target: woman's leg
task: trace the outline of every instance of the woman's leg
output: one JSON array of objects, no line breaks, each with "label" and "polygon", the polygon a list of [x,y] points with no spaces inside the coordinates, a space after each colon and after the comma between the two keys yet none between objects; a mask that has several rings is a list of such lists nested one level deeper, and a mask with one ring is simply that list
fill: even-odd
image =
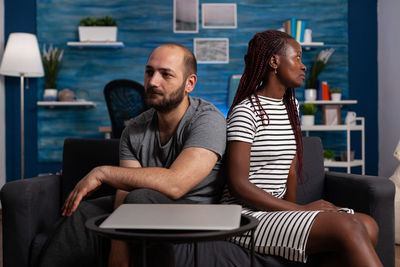
[{"label": "woman's leg", "polygon": [[[308,239],[306,250],[308,254],[319,253],[326,253],[333,252],[335,260],[340,261],[342,265],[355,267],[360,266],[366,267],[369,266],[383,266],[375,252],[372,236],[377,235],[377,226],[375,230],[372,222],[367,215],[353,215],[344,213],[328,212],[321,212],[316,217],[310,232]],[[365,222],[368,226],[364,226]]]},{"label": "woman's leg", "polygon": [[369,237],[372,242],[373,246],[376,247],[378,240],[379,229],[377,224],[375,220],[370,216],[362,213],[355,213],[355,214],[365,227],[368,233]]}]

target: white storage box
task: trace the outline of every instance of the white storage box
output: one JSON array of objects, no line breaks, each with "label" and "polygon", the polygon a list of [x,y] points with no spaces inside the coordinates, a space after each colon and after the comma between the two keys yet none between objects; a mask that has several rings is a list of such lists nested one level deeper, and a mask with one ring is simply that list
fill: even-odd
[{"label": "white storage box", "polygon": [[79,38],[80,42],[116,42],[117,38],[117,27],[115,26],[79,26],[78,28],[79,34]]}]

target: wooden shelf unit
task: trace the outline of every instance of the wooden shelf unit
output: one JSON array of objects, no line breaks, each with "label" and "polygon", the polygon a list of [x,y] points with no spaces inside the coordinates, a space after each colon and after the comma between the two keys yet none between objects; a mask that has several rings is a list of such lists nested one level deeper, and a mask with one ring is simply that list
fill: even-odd
[{"label": "wooden shelf unit", "polygon": [[[361,166],[362,171],[362,175],[365,175],[365,118],[361,117],[357,117],[355,126],[351,124],[329,125],[302,125],[301,127],[304,132],[308,137],[310,131],[345,131],[347,140],[346,145],[347,161],[330,161],[324,160],[324,167],[332,167],[347,168],[347,173],[351,173],[351,167]],[[351,160],[351,131],[361,131],[361,159],[357,159]],[[322,101],[325,102],[334,102],[332,101]],[[309,103],[314,101],[306,101]]]}]

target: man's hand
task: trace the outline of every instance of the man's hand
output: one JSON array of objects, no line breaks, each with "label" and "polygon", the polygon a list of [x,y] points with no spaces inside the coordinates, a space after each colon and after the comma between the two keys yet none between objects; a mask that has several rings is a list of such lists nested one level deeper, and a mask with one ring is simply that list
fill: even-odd
[{"label": "man's hand", "polygon": [[77,208],[83,197],[90,194],[101,186],[104,175],[104,173],[100,167],[96,167],[90,172],[81,180],[78,183],[75,187],[71,192],[65,202],[62,208],[63,212],[62,213],[63,216],[70,216]]}]

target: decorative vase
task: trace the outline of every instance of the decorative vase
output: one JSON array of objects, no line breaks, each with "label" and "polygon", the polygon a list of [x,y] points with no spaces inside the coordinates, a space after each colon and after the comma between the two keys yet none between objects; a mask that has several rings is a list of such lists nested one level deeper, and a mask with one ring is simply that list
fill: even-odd
[{"label": "decorative vase", "polygon": [[61,90],[58,94],[58,100],[61,101],[69,102],[70,101],[74,101],[75,99],[75,93],[72,91],[66,88],[66,89]]},{"label": "decorative vase", "polygon": [[301,119],[302,123],[302,125],[309,126],[314,125],[314,121],[315,117],[314,115],[302,115]]},{"label": "decorative vase", "polygon": [[340,101],[341,99],[342,94],[340,93],[332,93],[331,96],[331,100],[334,101]]},{"label": "decorative vase", "polygon": [[305,89],[305,100],[308,101],[313,101],[317,99],[317,90],[312,88],[307,88],[309,89]]},{"label": "decorative vase", "polygon": [[356,112],[349,111],[346,116],[345,120],[345,124],[350,125],[356,125]]},{"label": "decorative vase", "polygon": [[47,88],[45,89],[44,90],[43,97],[43,101],[56,101],[57,99],[57,89]]},{"label": "decorative vase", "polygon": [[116,42],[117,38],[117,27],[115,26],[79,26],[78,29],[80,42]]}]

